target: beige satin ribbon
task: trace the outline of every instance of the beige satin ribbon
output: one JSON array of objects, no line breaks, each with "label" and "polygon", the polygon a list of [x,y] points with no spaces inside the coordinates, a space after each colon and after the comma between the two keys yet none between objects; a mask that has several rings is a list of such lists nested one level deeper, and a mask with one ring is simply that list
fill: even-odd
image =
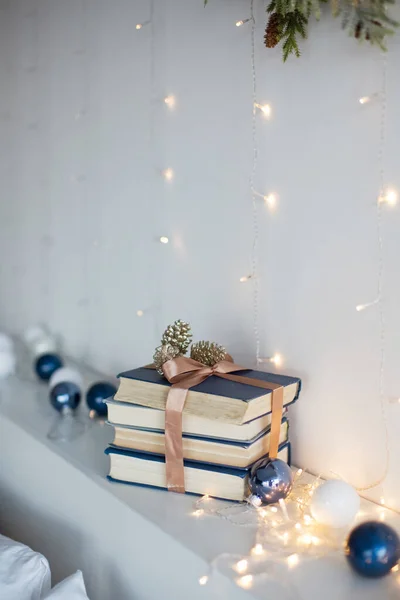
[{"label": "beige satin ribbon", "polygon": [[186,399],[188,390],[213,375],[232,381],[265,389],[272,390],[272,399],[271,404],[272,414],[270,435],[269,456],[274,459],[278,454],[280,431],[283,409],[284,387],[278,384],[233,374],[231,373],[248,369],[234,363],[230,355],[226,360],[222,361],[211,367],[202,364],[190,358],[180,357],[167,361],[162,367],[164,375],[171,384],[168,394],[165,411],[165,445],[167,490],[185,494],[182,430],[182,414]]}]

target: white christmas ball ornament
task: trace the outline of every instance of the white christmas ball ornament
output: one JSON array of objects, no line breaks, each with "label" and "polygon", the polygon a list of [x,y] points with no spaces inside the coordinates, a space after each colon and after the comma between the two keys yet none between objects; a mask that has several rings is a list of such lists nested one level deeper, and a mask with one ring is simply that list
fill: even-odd
[{"label": "white christmas ball ornament", "polygon": [[78,371],[72,368],[68,367],[63,367],[56,370],[49,380],[49,386],[51,390],[60,383],[68,382],[76,384],[79,389],[83,390],[83,381],[82,377]]},{"label": "white christmas ball ornament", "polygon": [[12,338],[7,335],[3,333],[0,333],[0,352],[13,353],[14,349],[14,344]]},{"label": "white christmas ball ornament", "polygon": [[35,356],[39,356],[45,354],[54,354],[57,350],[57,345],[55,341],[52,337],[42,338],[37,340],[34,345],[32,349]]},{"label": "white christmas ball ornament", "polygon": [[354,488],[345,482],[340,480],[331,480],[323,483],[315,490],[311,499],[310,508],[312,516],[318,523],[335,528],[340,528],[349,525],[355,517],[360,507],[360,497]]},{"label": "white christmas ball ornament", "polygon": [[5,378],[15,372],[16,363],[16,359],[14,353],[9,351],[0,352],[0,379]]}]

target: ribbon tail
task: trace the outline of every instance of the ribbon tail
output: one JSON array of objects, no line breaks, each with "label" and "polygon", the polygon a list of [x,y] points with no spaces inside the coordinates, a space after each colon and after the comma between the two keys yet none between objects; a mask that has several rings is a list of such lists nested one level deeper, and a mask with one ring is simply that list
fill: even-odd
[{"label": "ribbon tail", "polygon": [[278,454],[280,437],[281,424],[283,413],[284,387],[280,387],[272,391],[271,409],[272,407],[271,428],[270,433],[269,456],[271,458],[276,458]]},{"label": "ribbon tail", "polygon": [[182,428],[182,414],[188,390],[180,387],[172,386],[169,391],[166,404],[165,415],[165,453],[167,490],[185,494],[183,451]]}]

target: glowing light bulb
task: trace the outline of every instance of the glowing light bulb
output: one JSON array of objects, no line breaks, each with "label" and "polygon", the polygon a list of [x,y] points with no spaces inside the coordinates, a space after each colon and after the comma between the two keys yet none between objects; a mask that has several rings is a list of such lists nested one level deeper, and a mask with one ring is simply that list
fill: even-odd
[{"label": "glowing light bulb", "polygon": [[204,513],[204,510],[202,509],[198,509],[192,512],[192,514],[193,516],[199,518],[197,517],[201,517]]},{"label": "glowing light bulb", "polygon": [[398,196],[396,190],[392,189],[388,189],[387,191],[379,196],[378,201],[380,203],[385,203],[389,205],[390,206],[394,206],[397,204]]},{"label": "glowing light bulb", "polygon": [[165,236],[161,236],[159,239],[159,241],[163,244],[168,244],[169,240],[169,238]]},{"label": "glowing light bulb", "polygon": [[142,317],[144,315],[144,311],[142,310],[137,310],[136,314],[137,314],[138,317]]},{"label": "glowing light bulb", "polygon": [[310,545],[313,541],[313,536],[312,536],[308,534],[304,534],[306,535],[302,535],[299,539],[299,543],[305,545]]},{"label": "glowing light bulb", "polygon": [[293,554],[287,557],[287,563],[290,569],[298,565],[299,561],[299,555],[297,554]]},{"label": "glowing light bulb", "polygon": [[297,530],[301,530],[302,528],[301,524],[300,523],[296,523],[295,525],[295,529]]},{"label": "glowing light bulb", "polygon": [[396,565],[393,567],[392,567],[391,571],[393,572],[397,572],[399,570],[399,566],[398,564]]},{"label": "glowing light bulb", "polygon": [[359,99],[359,103],[363,105],[369,103],[371,100],[372,99],[368,96],[364,96]]},{"label": "glowing light bulb", "polygon": [[251,554],[256,556],[260,556],[264,554],[264,550],[262,544],[258,543],[252,548],[251,553]]},{"label": "glowing light bulb", "polygon": [[271,210],[275,208],[277,203],[277,198],[275,194],[274,193],[270,193],[270,194],[264,196],[263,198],[266,203]]},{"label": "glowing light bulb", "polygon": [[271,115],[271,108],[269,104],[263,104],[263,105],[256,102],[254,106],[259,109],[266,118],[269,118]]},{"label": "glowing light bulb", "polygon": [[380,499],[380,503],[381,505],[385,505],[385,501],[384,497],[381,497]]},{"label": "glowing light bulb", "polygon": [[275,513],[278,512],[278,508],[275,506],[271,506],[270,509],[270,511]]},{"label": "glowing light bulb", "polygon": [[162,171],[163,176],[165,180],[170,181],[174,178],[174,172],[172,168],[167,168]]},{"label": "glowing light bulb", "polygon": [[140,30],[144,27],[148,25],[151,22],[148,20],[146,21],[145,21],[141,23],[137,23],[136,26],[135,25],[136,30]]},{"label": "glowing light bulb", "polygon": [[251,276],[253,275],[250,275],[246,276],[242,276],[239,281],[242,283],[246,282],[253,277]]},{"label": "glowing light bulb", "polygon": [[[256,508],[258,508],[261,506],[262,502],[259,496],[251,495],[248,500],[250,504]],[[260,514],[262,514],[262,510],[261,509]]]},{"label": "glowing light bulb", "polygon": [[280,367],[282,365],[283,361],[282,356],[278,353],[274,355],[270,360],[276,367]]},{"label": "glowing light bulb", "polygon": [[304,515],[304,523],[307,525],[311,524],[312,520],[312,518],[308,515]]},{"label": "glowing light bulb", "polygon": [[249,589],[252,585],[253,581],[253,576],[251,575],[245,575],[237,580],[237,584],[241,587],[245,589]]},{"label": "glowing light bulb", "polygon": [[357,305],[356,307],[356,311],[359,312],[360,312],[375,305],[379,302],[379,298],[377,298],[377,299],[369,303]]},{"label": "glowing light bulb", "polygon": [[169,95],[164,98],[164,102],[170,109],[174,108],[176,104],[176,100],[174,96],[173,95]]},{"label": "glowing light bulb", "polygon": [[199,581],[199,584],[203,586],[207,584],[208,580],[208,576],[207,575],[203,575],[205,576],[200,577],[198,581]]},{"label": "glowing light bulb", "polygon": [[210,500],[211,499],[209,494],[205,494],[201,499],[201,501],[204,501],[205,502]]},{"label": "glowing light bulb", "polygon": [[239,27],[250,21],[250,18],[246,18],[248,19],[240,20],[239,20],[235,23],[236,27]]},{"label": "glowing light bulb", "polygon": [[235,570],[240,574],[245,573],[248,567],[248,561],[245,559],[241,559],[243,560],[238,561],[235,566]]}]

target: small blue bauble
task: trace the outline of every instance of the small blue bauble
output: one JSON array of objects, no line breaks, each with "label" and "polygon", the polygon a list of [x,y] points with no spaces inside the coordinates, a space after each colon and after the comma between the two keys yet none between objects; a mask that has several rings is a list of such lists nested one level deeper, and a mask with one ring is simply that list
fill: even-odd
[{"label": "small blue bauble", "polygon": [[290,467],[282,460],[275,458],[266,457],[261,459],[253,465],[250,473],[249,482],[251,493],[258,498],[262,505],[267,505],[276,503],[281,499],[285,499],[292,489],[293,481],[293,476]]},{"label": "small blue bauble", "polygon": [[35,362],[35,369],[37,376],[41,379],[46,381],[50,379],[50,378],[55,371],[63,366],[62,360],[58,354],[44,354],[38,357]]},{"label": "small blue bauble", "polygon": [[356,572],[366,577],[375,578],[384,576],[395,566],[400,559],[400,542],[399,537],[394,529],[384,523],[376,521],[371,521],[360,524],[352,530],[347,540],[346,547],[346,552],[347,560]]},{"label": "small blue bauble", "polygon": [[92,385],[87,392],[86,397],[87,404],[90,410],[94,410],[99,416],[107,416],[107,406],[104,401],[104,400],[109,398],[115,394],[117,390],[113,385],[107,382],[99,382]]},{"label": "small blue bauble", "polygon": [[74,383],[70,382],[61,382],[54,386],[50,391],[50,401],[52,405],[56,410],[61,411],[66,408],[74,410],[78,407],[81,399],[81,391],[79,387]]}]

